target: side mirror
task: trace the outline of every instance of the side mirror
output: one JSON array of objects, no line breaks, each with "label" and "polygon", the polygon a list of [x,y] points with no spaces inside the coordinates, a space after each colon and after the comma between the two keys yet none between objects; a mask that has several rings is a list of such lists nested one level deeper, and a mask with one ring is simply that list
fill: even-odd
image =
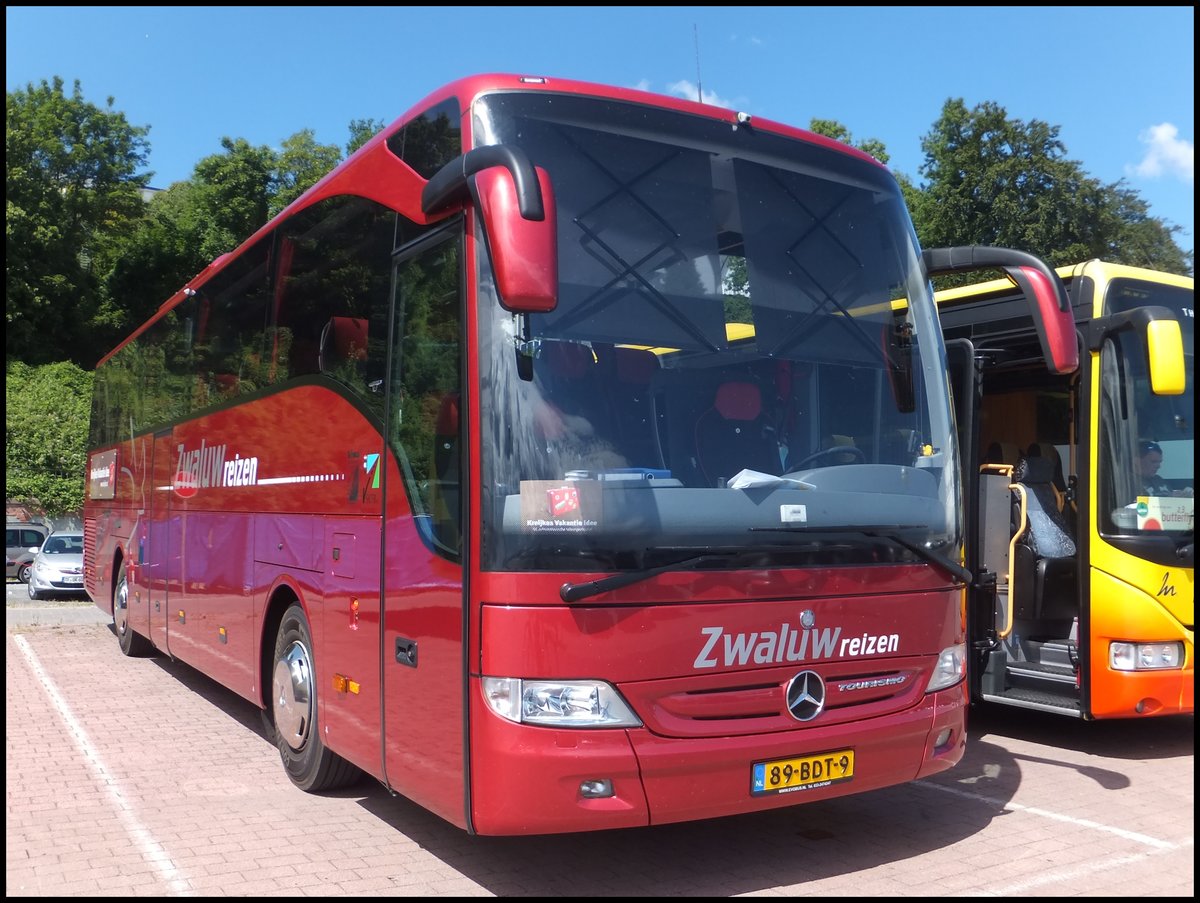
[{"label": "side mirror", "polygon": [[498,295],[503,307],[517,313],[543,313],[555,309],[558,289],[556,208],[549,176],[544,170],[534,167],[522,149],[506,145],[492,145],[474,149],[447,164],[428,181],[422,192],[422,210],[429,215],[439,213],[472,196],[480,215],[493,267]]},{"label": "side mirror", "polygon": [[1152,393],[1159,396],[1184,394],[1186,388],[1187,374],[1181,327],[1174,311],[1160,306],[1146,306],[1110,315],[1090,322],[1087,332],[1088,347],[1093,351],[1098,350],[1106,337],[1124,331],[1131,331],[1142,340],[1147,357],[1147,369]]},{"label": "side mirror", "polygon": [[516,313],[546,313],[556,308],[558,285],[557,256],[557,226],[551,184],[547,173],[539,167],[536,173],[546,213],[540,221],[521,217],[514,181],[505,173],[497,169],[486,170],[475,176],[474,194],[482,217],[500,301],[505,308]]},{"label": "side mirror", "polygon": [[1186,373],[1181,328],[1178,320],[1155,319],[1146,324],[1146,336],[1151,390],[1154,395],[1183,395],[1186,385]]},{"label": "side mirror", "polygon": [[1003,270],[1027,298],[1047,368],[1055,374],[1070,374],[1078,368],[1079,352],[1074,320],[1065,286],[1055,272],[1043,261],[1032,255],[1012,249],[981,246],[966,246],[924,250],[922,256],[927,276],[998,268]]}]

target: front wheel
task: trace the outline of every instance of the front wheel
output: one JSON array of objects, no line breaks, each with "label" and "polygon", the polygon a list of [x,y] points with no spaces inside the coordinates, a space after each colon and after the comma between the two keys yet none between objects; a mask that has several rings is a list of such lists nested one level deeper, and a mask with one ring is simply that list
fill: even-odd
[{"label": "front wheel", "polygon": [[37,601],[40,597],[40,594],[35,588],[32,582],[26,579],[28,598],[33,601]]},{"label": "front wheel", "polygon": [[124,655],[131,657],[146,657],[154,652],[153,644],[143,636],[137,633],[128,622],[128,599],[129,591],[125,565],[123,561],[118,572],[117,583],[113,600],[113,628],[118,640],[121,651]]},{"label": "front wheel", "polygon": [[274,650],[270,710],[274,736],[285,770],[292,782],[303,790],[313,792],[335,789],[355,783],[363,774],[358,768],[331,751],[324,744],[319,733],[317,688],[311,632],[302,605],[294,602],[283,615]]},{"label": "front wheel", "polygon": [[20,566],[17,572],[17,578],[22,583],[28,583],[31,575],[32,564],[27,562],[21,565]]}]

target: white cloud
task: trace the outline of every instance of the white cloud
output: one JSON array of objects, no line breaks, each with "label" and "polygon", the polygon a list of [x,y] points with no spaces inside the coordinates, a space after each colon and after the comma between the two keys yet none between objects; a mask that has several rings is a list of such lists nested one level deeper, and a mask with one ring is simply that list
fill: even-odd
[{"label": "white cloud", "polygon": [[702,103],[723,107],[729,109],[734,109],[735,105],[733,101],[725,99],[710,91],[699,91],[696,84],[685,79],[669,84],[667,88],[670,94],[689,100],[696,100],[698,96],[702,96]]},{"label": "white cloud", "polygon": [[1194,144],[1190,141],[1179,138],[1177,127],[1170,123],[1161,123],[1150,128],[1140,135],[1139,139],[1148,148],[1141,162],[1126,169],[1132,174],[1148,178],[1172,177],[1180,179],[1190,185],[1194,185]]}]

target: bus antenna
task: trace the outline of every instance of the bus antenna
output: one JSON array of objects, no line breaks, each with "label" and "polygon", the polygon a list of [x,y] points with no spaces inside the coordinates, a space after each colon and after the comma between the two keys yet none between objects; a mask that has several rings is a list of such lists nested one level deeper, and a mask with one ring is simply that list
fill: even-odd
[{"label": "bus antenna", "polygon": [[698,39],[698,26],[694,22],[694,39],[696,59],[697,75],[697,98],[698,102],[703,103],[700,68],[700,55]]}]

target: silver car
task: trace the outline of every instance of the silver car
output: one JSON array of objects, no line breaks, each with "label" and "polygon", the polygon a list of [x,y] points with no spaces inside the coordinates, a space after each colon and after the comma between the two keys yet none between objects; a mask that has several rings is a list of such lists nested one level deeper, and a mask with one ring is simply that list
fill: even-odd
[{"label": "silver car", "polygon": [[37,551],[51,531],[50,527],[41,523],[17,521],[6,521],[6,578],[16,577],[22,584],[27,582],[33,559]]},{"label": "silver car", "polygon": [[57,594],[83,595],[85,591],[83,584],[83,534],[74,532],[57,532],[51,534],[42,545],[34,559],[27,585],[29,599],[34,600]]}]

